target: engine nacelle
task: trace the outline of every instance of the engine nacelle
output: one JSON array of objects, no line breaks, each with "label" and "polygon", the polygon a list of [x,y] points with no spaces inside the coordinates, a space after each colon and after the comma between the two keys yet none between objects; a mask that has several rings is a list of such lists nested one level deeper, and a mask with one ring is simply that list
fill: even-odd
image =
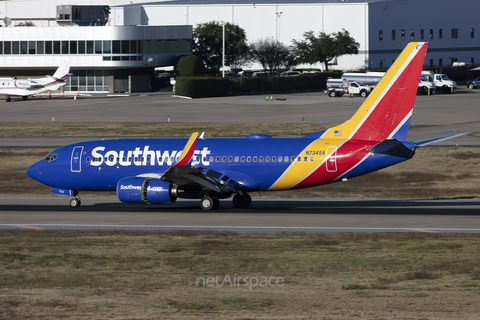
[{"label": "engine nacelle", "polygon": [[39,88],[43,87],[43,86],[34,81],[30,80],[17,80],[15,81],[15,85],[17,88],[26,89],[35,88]]},{"label": "engine nacelle", "polygon": [[120,180],[117,185],[117,195],[120,201],[132,203],[150,203],[169,204],[176,201],[178,191],[176,187],[170,183],[157,179],[137,177],[128,177]]}]

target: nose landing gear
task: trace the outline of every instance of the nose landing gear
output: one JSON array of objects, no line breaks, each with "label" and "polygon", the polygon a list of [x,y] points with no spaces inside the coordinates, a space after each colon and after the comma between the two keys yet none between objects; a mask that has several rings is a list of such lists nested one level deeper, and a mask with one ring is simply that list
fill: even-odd
[{"label": "nose landing gear", "polygon": [[74,198],[70,200],[70,206],[75,207],[80,207],[81,205],[81,200],[80,198],[76,193]]}]

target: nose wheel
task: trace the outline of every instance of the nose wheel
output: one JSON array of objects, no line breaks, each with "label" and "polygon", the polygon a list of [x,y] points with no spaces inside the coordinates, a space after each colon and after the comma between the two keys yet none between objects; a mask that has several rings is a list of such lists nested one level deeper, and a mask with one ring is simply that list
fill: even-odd
[{"label": "nose wheel", "polygon": [[219,208],[219,205],[220,203],[218,198],[209,196],[204,196],[201,200],[200,205],[201,209],[208,211],[211,210],[215,210]]},{"label": "nose wheel", "polygon": [[75,207],[80,207],[81,203],[81,199],[78,197],[76,197],[70,200],[70,206]]}]

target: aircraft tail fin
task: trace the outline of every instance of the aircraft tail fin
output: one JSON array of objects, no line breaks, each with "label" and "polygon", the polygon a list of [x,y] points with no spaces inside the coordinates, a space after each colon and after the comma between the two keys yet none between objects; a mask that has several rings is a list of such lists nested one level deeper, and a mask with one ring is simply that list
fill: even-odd
[{"label": "aircraft tail fin", "polygon": [[353,139],[360,140],[371,140],[380,141],[391,138],[395,138],[400,141],[405,141],[407,134],[409,124],[412,113],[427,49],[429,43],[421,42],[413,42],[409,43],[372,92],[367,98],[352,118],[346,122],[327,131],[324,137]]},{"label": "aircraft tail fin", "polygon": [[64,81],[69,77],[70,63],[67,61],[63,61],[56,71],[51,77],[55,78],[55,79]]}]

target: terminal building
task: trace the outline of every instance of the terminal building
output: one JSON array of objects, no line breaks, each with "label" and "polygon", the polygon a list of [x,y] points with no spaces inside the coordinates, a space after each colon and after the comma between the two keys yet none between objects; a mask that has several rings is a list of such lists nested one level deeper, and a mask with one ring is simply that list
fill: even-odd
[{"label": "terminal building", "polygon": [[[453,3],[448,0],[284,0],[186,0],[161,1],[113,0],[96,1],[94,6],[91,0],[77,0],[75,4],[65,0],[54,0],[28,1],[0,1],[0,76],[31,76],[51,74],[62,60],[69,60],[74,74],[65,89],[75,91],[149,91],[154,67],[172,66],[177,56],[191,54],[192,29],[198,24],[215,20],[236,24],[245,30],[248,43],[268,36],[288,45],[292,45],[292,39],[301,40],[304,32],[309,31],[331,33],[346,29],[360,45],[359,54],[342,56],[332,62],[332,69],[350,70],[387,69],[409,41],[426,41],[430,43],[424,66],[439,67],[449,66],[456,62],[468,64],[480,64],[480,21],[477,17],[480,7],[480,1],[458,0]],[[260,68],[257,64],[249,68]],[[321,65],[313,66],[323,69]]]}]

